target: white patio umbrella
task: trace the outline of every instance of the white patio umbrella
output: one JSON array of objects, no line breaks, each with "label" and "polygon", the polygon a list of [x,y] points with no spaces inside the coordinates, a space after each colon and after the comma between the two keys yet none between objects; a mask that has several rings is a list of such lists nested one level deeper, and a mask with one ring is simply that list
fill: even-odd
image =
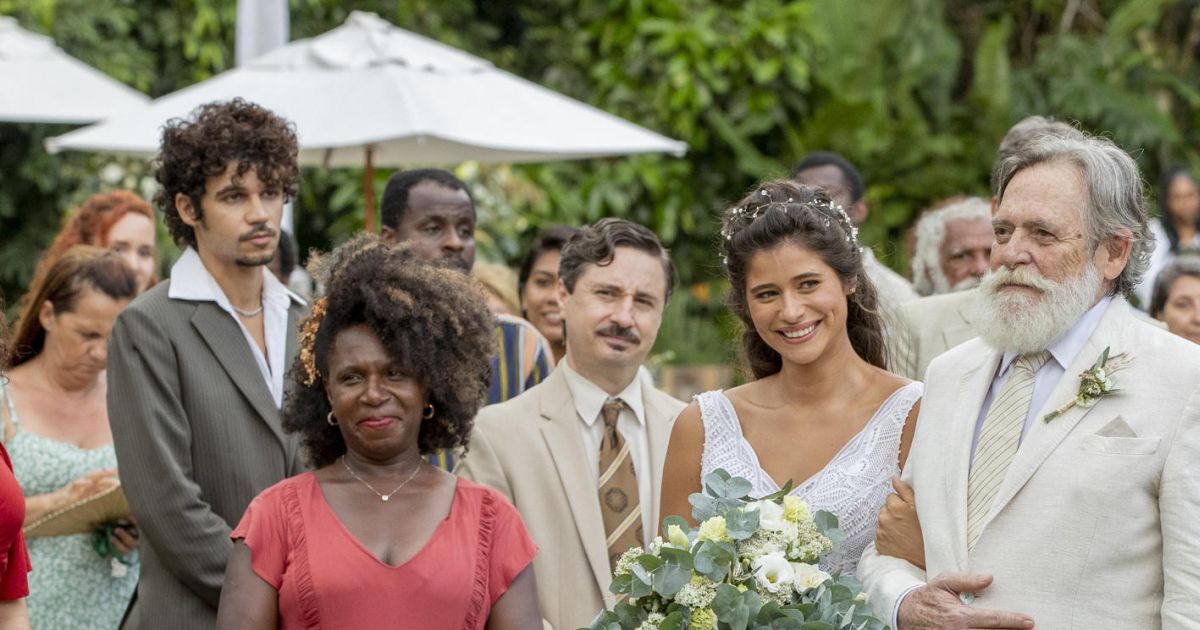
[{"label": "white patio umbrella", "polygon": [[57,48],[51,38],[21,29],[13,17],[0,16],[0,122],[62,123],[89,123],[144,105],[149,99],[139,92],[117,81]]},{"label": "white patio umbrella", "polygon": [[[150,157],[157,152],[161,126],[169,119],[183,116],[202,103],[240,97],[267,107],[295,123],[301,147],[300,161],[303,165],[368,168],[368,183],[372,166],[398,167],[425,164],[444,164],[472,160],[483,162],[537,162],[655,152],[684,153],[686,145],[507,73],[485,60],[399,28],[372,14],[354,11],[344,25],[312,39],[295,41],[236,69],[158,99],[145,108],[46,141],[51,150],[73,149]],[[373,187],[367,186],[367,226],[373,228]]]}]

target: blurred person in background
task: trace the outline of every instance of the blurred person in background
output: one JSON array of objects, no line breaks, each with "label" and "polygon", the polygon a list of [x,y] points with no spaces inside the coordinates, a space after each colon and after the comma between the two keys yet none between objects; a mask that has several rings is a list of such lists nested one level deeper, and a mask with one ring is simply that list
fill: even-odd
[{"label": "blurred person in background", "polygon": [[[31,282],[30,287],[41,286],[50,267],[70,248],[77,245],[90,245],[110,249],[120,254],[136,275],[138,294],[157,283],[157,255],[155,218],[151,206],[134,192],[122,189],[90,196],[78,209],[73,212],[40,259]],[[32,297],[32,289],[21,300],[22,305]]]},{"label": "blurred person in background", "polygon": [[534,325],[548,341],[556,364],[565,355],[565,343],[562,322],[562,313],[557,294],[558,274],[562,248],[579,230],[568,226],[552,226],[539,234],[522,262],[518,272],[518,290],[520,297],[522,316]]},{"label": "blurred person in background", "polygon": [[923,296],[955,292],[975,287],[990,268],[990,255],[993,239],[990,202],[982,198],[970,197],[955,200],[925,212],[915,226],[914,249],[911,264],[914,289]]},{"label": "blurred person in background", "polygon": [[472,276],[482,284],[485,290],[485,295],[490,311],[496,315],[519,316],[520,309],[517,294],[517,274],[510,268],[502,264],[483,261],[477,261],[472,270]]},{"label": "blurred person in background", "polygon": [[1196,343],[1200,343],[1200,258],[1193,256],[1186,256],[1175,260],[1159,273],[1149,306],[1149,312],[1157,319],[1165,323],[1171,332]]},{"label": "blurred person in background", "polygon": [[1148,268],[1140,283],[1135,289],[1135,294],[1141,306],[1148,311],[1156,278],[1161,271],[1179,255],[1200,253],[1200,188],[1187,166],[1177,165],[1166,170],[1160,177],[1158,193],[1159,217],[1150,220],[1149,227],[1155,239],[1155,245]]},{"label": "blurred person in background", "polygon": [[[27,575],[31,568],[22,531],[25,515],[25,501],[20,487],[13,473],[12,464],[4,445],[0,442],[0,627],[12,630],[29,630],[29,625],[26,604],[26,598],[29,593]],[[6,383],[4,372],[9,356],[9,344],[7,323],[3,316],[4,302],[0,298],[0,383]]]},{"label": "blurred person in background", "polygon": [[[80,244],[62,253],[34,287],[15,327],[14,354],[7,384],[0,384],[0,419],[3,423],[3,437],[13,461],[15,473],[26,497],[26,524],[115,486],[117,461],[105,402],[107,389],[105,376],[108,338],[118,314],[138,293],[138,277],[118,253]],[[118,626],[138,582],[138,532],[130,517],[108,528],[107,544],[97,545],[93,533],[29,539],[29,554],[37,570],[30,574],[29,612],[33,628],[110,630]]]},{"label": "blurred person in background", "polygon": [[312,280],[300,263],[298,248],[293,235],[289,231],[280,229],[279,246],[275,256],[266,266],[276,278],[290,290],[306,300],[310,298],[313,292],[313,285]]},{"label": "blurred person in background", "polygon": [[[475,232],[477,215],[474,202],[465,184],[450,172],[438,169],[418,169],[398,172],[390,177],[381,200],[381,239],[392,247],[407,242],[420,258],[469,274],[474,266],[476,257]],[[507,315],[497,315],[495,323],[498,346],[492,360],[492,378],[486,401],[488,405],[508,400],[540,383],[551,371],[553,359],[546,342],[532,324],[520,318]],[[431,461],[444,470],[453,470],[454,454],[444,449],[431,454]]]},{"label": "blurred person in background", "polygon": [[486,390],[494,339],[494,322],[475,283],[462,274],[415,259],[411,248],[392,248],[365,234],[336,249],[329,259],[328,295],[317,302],[302,331],[300,357],[288,374],[292,385],[283,413],[285,431],[300,435],[312,470],[276,484],[256,497],[232,534],[234,542],[216,627],[227,630],[314,628],[419,628],[423,630],[522,630],[540,627],[532,562],[536,550],[515,508],[497,492],[432,467],[424,458],[433,451],[465,446]]},{"label": "blurred person in background", "polygon": [[[842,156],[834,152],[818,151],[807,155],[792,169],[791,179],[797,183],[824,189],[834,202],[843,207],[856,229],[864,223],[869,213],[865,197],[865,185],[862,175],[855,166]],[[879,304],[885,315],[890,315],[899,305],[919,297],[908,280],[879,261],[870,247],[863,246],[863,264],[867,274],[877,290]]]}]

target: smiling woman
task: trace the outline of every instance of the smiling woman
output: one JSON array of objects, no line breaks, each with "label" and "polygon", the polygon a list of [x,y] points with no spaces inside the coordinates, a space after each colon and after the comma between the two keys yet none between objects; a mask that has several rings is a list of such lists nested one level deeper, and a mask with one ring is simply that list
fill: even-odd
[{"label": "smiling woman", "polygon": [[[701,491],[701,480],[718,468],[752,481],[754,497],[772,494],[786,487],[813,507],[836,514],[847,537],[839,549],[821,561],[825,572],[853,574],[863,550],[875,538],[877,517],[907,456],[923,386],[886,372],[882,325],[875,290],[864,269],[863,257],[850,216],[822,189],[786,182],[765,182],[724,212],[720,246],[730,284],[728,306],[746,327],[741,340],[753,380],[732,390],[702,393],[674,422],[662,487],[662,515],[691,513],[688,495]],[[917,544],[890,549],[894,555],[922,564],[919,531],[908,538]]]},{"label": "smiling woman", "polygon": [[516,510],[497,493],[438,470],[422,458],[436,449],[464,447],[487,389],[494,343],[494,322],[475,283],[463,273],[422,261],[410,247],[392,248],[373,236],[361,236],[338,248],[326,262],[328,295],[314,303],[313,314],[302,330],[300,355],[290,374],[294,387],[283,408],[284,429],[299,433],[314,471],[288,479],[265,491],[252,502],[232,536],[235,541],[218,614],[218,628],[417,627],[438,630],[524,629],[540,625],[531,563],[535,549]]}]

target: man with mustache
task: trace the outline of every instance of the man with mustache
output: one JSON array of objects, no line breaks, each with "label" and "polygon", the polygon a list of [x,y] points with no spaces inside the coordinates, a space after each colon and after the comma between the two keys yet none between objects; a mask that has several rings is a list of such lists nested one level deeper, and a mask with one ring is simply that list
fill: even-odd
[{"label": "man with mustache", "polygon": [[139,296],[117,319],[109,344],[107,404],[123,487],[144,539],[140,584],[123,626],[132,629],[208,629],[213,628],[234,526],[258,492],[304,469],[296,437],[283,434],[278,413],[284,396],[284,376],[296,353],[296,330],[306,311],[304,302],[285,288],[266,267],[277,253],[283,202],[296,193],[299,177],[296,134],[290,123],[262,107],[237,99],[200,106],[188,120],[173,119],[164,130],[156,175],[160,188],[155,198],[174,240],[185,250],[166,281]]},{"label": "man with mustache", "polygon": [[[439,169],[417,169],[397,172],[389,179],[381,201],[381,240],[392,245],[408,243],[421,258],[470,274],[475,263],[475,244],[476,210],[467,186],[450,172]],[[548,343],[531,323],[518,317],[498,313],[496,320],[497,353],[492,359],[492,380],[485,404],[489,405],[507,400],[540,383],[552,370],[554,362]],[[455,462],[451,452],[440,450],[430,456],[430,462],[445,470],[452,470]]]},{"label": "man with mustache", "polygon": [[1200,515],[1200,490],[1193,469],[1200,456],[1200,349],[1137,317],[1126,299],[1146,268],[1152,241],[1148,231],[1142,179],[1133,159],[1107,139],[1081,137],[1043,137],[1000,163],[991,270],[980,287],[979,338],[961,344],[930,363],[918,426],[903,479],[911,484],[926,546],[925,570],[867,548],[858,570],[876,613],[891,617],[900,630],[935,628],[1101,628],[1181,629],[1200,626],[1200,541],[1193,529]]},{"label": "man with mustache", "polygon": [[[975,287],[947,293],[931,295],[907,302],[896,308],[893,328],[888,337],[889,350],[888,354],[890,370],[914,380],[924,380],[927,367],[934,358],[949,349],[976,336],[976,302],[979,292]],[[1082,132],[1067,123],[1042,116],[1027,116],[1012,126],[1000,142],[991,175],[992,187],[991,211],[996,206],[999,166],[1009,157],[1045,136],[1066,137],[1080,137]],[[918,266],[914,263],[914,275]]]},{"label": "man with mustache", "polygon": [[608,589],[616,560],[629,548],[656,536],[662,470],[672,421],[685,405],[656,388],[639,370],[654,343],[674,281],[674,270],[667,251],[649,229],[622,219],[608,218],[581,229],[561,250],[558,291],[564,320],[566,353],[558,368],[542,383],[508,402],[484,408],[478,415],[469,451],[456,473],[502,491],[519,510],[540,552],[534,560],[542,617],[556,629],[586,627],[600,610],[615,604]]}]

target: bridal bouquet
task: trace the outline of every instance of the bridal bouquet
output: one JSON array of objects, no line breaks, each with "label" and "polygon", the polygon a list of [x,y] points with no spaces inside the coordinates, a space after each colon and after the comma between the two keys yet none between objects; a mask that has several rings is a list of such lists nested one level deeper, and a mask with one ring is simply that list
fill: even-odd
[{"label": "bridal bouquet", "polygon": [[843,538],[835,517],[826,511],[813,514],[802,500],[789,494],[791,483],[778,493],[759,499],[750,498],[751,483],[718,469],[704,479],[705,492],[689,496],[697,528],[691,528],[684,519],[674,515],[664,520],[664,532],[646,547],[632,547],[620,557],[610,589],[622,600],[611,610],[602,612],[590,625],[590,630],[886,630],[886,624],[870,615],[858,583],[850,576],[831,576],[816,566]]}]

